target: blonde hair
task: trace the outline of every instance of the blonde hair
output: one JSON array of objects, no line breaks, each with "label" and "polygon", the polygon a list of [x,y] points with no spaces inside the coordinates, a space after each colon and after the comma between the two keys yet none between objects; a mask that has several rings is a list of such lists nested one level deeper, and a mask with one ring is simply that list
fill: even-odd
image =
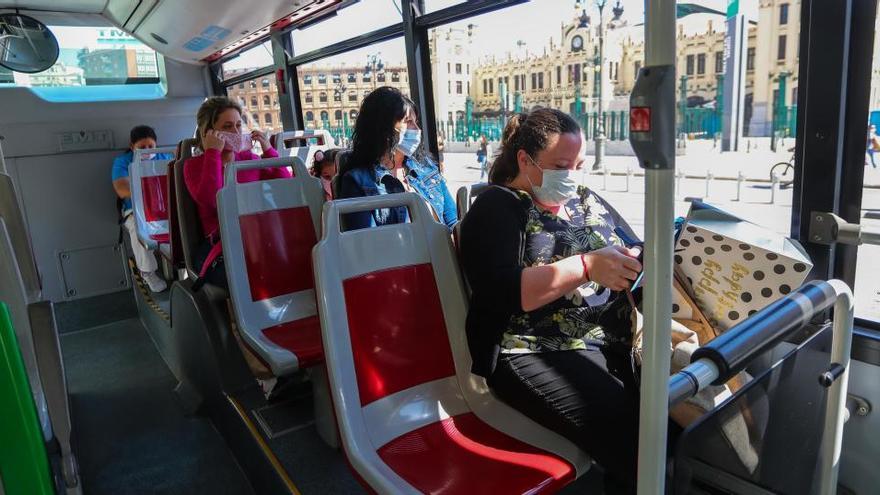
[{"label": "blonde hair", "polygon": [[196,139],[198,147],[202,148],[201,138],[207,131],[212,128],[220,114],[229,109],[233,109],[239,112],[240,116],[244,114],[242,108],[238,103],[227,97],[223,96],[208,97],[200,107],[197,113],[197,134]]}]

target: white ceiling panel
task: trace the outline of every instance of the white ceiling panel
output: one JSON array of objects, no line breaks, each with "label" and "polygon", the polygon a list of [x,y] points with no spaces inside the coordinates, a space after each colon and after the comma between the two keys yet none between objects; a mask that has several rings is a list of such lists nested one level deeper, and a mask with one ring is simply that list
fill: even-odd
[{"label": "white ceiling panel", "polygon": [[189,63],[197,63],[225,48],[247,42],[268,32],[267,27],[280,20],[288,20],[292,14],[310,16],[334,6],[341,0],[266,0],[257,3],[239,0],[161,0],[150,2],[140,2],[129,0],[110,0],[103,14],[117,25],[122,26],[141,41],[167,57]]},{"label": "white ceiling panel", "polygon": [[0,9],[7,8],[20,9],[25,10],[29,9],[53,11],[58,11],[78,13],[99,13],[103,12],[109,0],[65,0],[61,1],[57,0],[0,0]]}]

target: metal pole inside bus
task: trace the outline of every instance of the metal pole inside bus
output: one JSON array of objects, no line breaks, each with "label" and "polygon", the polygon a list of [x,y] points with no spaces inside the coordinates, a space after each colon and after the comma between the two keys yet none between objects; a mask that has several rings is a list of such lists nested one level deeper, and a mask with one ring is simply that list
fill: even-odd
[{"label": "metal pole inside bus", "polygon": [[675,144],[675,114],[676,0],[645,0],[645,63],[631,97],[631,119],[630,140],[646,176],[645,231],[645,281],[643,306],[644,314],[644,343],[641,381],[638,468],[638,495],[664,494],[666,470],[666,454],[670,365],[672,269],[673,245]]}]

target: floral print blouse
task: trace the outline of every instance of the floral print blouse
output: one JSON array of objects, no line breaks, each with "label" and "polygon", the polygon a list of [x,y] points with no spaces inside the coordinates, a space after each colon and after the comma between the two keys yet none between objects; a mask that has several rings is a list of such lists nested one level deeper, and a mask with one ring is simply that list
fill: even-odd
[{"label": "floral print blouse", "polygon": [[[510,354],[585,349],[588,340],[601,344],[623,340],[619,331],[606,331],[609,323],[616,326],[629,324],[609,317],[608,311],[616,297],[611,291],[593,282],[589,282],[553,302],[533,311],[516,313],[511,316],[501,342],[501,353]],[[614,209],[588,188],[580,186],[577,196],[562,206],[571,220],[566,220],[550,212],[539,209],[525,192],[515,191],[526,208],[527,214],[523,262],[525,267],[546,265],[570,256],[603,248],[610,245],[625,245],[613,230],[620,225],[633,237],[630,228]]]}]

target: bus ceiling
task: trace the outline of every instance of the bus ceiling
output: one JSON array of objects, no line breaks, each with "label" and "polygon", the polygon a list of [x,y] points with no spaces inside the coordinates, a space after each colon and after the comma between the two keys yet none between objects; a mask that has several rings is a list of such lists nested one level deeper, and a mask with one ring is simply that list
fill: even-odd
[{"label": "bus ceiling", "polygon": [[17,10],[37,18],[50,25],[59,25],[50,18],[59,17],[52,14],[98,14],[117,27],[132,35],[151,48],[169,58],[188,63],[202,63],[212,61],[234,52],[274,31],[311,22],[323,16],[330,15],[340,8],[353,2],[349,0],[270,0],[259,2],[259,8],[254,8],[254,3],[229,0],[188,0],[184,2],[162,2],[158,0],[65,0],[63,10],[59,10],[57,0],[0,0],[0,11]]}]

